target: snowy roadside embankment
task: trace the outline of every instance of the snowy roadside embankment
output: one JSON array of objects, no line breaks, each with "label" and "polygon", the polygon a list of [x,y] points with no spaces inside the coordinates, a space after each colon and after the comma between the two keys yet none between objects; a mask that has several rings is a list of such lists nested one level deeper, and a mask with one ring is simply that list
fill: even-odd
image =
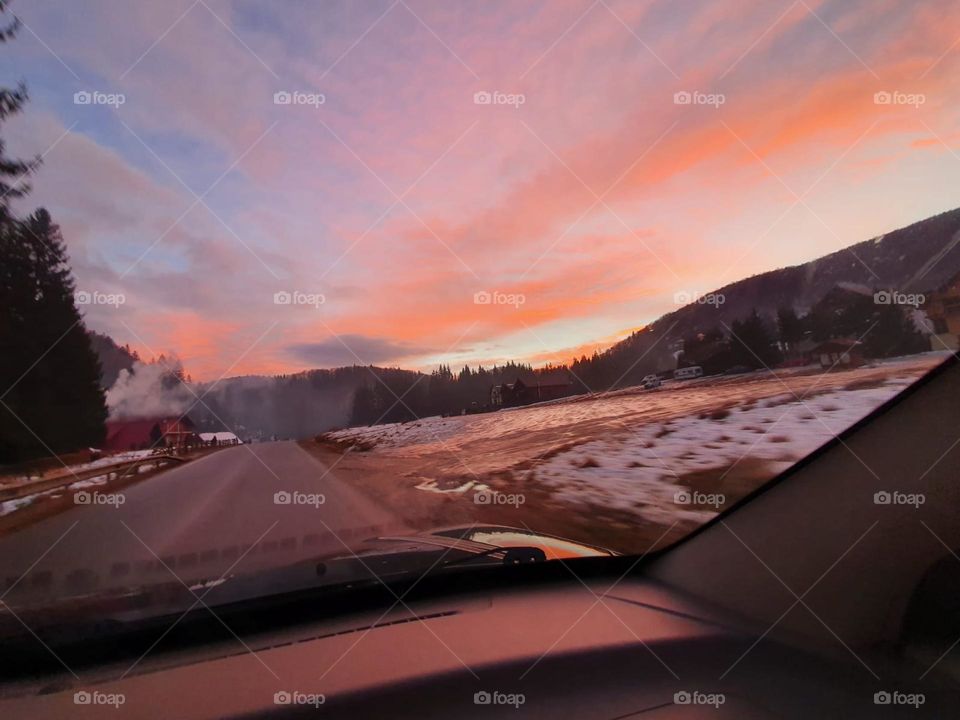
[{"label": "snowy roadside embankment", "polygon": [[[0,518],[41,501],[58,499],[74,491],[107,485],[110,477],[105,474],[80,480],[51,489],[41,491],[20,497],[0,502]],[[154,454],[154,450],[144,450],[128,451],[102,457],[93,461],[65,466],[55,473],[67,479],[72,475],[99,468],[105,468],[122,463],[140,460]],[[152,471],[159,466],[155,463],[142,463],[136,469],[137,475]],[[50,478],[56,476],[51,472]]]},{"label": "snowy roadside embankment", "polygon": [[81,472],[100,467],[110,466],[118,463],[136,460],[146,457],[154,453],[153,449],[126,451],[102,456],[95,460],[81,463],[54,466],[43,473],[33,472],[29,475],[13,475],[0,477],[0,485],[14,485],[45,477],[53,477],[59,475],[67,475]]}]

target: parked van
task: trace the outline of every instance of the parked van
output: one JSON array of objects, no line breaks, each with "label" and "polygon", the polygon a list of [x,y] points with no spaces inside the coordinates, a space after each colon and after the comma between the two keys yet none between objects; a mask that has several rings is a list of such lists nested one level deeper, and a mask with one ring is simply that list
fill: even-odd
[{"label": "parked van", "polygon": [[674,371],[674,379],[681,380],[697,378],[703,376],[703,369],[699,366],[693,366],[691,367],[681,368]]}]

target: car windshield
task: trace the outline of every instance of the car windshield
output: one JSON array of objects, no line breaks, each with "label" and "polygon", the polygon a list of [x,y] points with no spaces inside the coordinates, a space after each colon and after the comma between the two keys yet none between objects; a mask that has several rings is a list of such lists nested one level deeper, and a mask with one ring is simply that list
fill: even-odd
[{"label": "car windshield", "polygon": [[960,330],[960,209],[955,209],[957,59],[913,3],[891,10],[881,33],[870,32],[871,12],[800,13],[779,25],[779,9],[727,14],[722,33],[706,7],[673,11],[666,3],[406,3],[88,2],[72,5],[40,0],[0,6],[0,627],[28,634],[34,610],[92,607],[99,613],[160,613],[143,594],[170,587],[209,604],[273,595],[292,588],[359,587],[361,581],[478,572],[486,568],[650,553],[684,538],[911,386],[957,350]]}]

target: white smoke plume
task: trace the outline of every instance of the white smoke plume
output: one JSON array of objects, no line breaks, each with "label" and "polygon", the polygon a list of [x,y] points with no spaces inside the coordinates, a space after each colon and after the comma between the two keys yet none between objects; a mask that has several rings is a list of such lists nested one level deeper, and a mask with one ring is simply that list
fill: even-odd
[{"label": "white smoke plume", "polygon": [[128,419],[163,416],[178,416],[186,412],[195,403],[195,398],[186,387],[173,376],[170,367],[162,363],[150,364],[136,362],[132,371],[121,370],[115,384],[105,393],[110,419]]}]

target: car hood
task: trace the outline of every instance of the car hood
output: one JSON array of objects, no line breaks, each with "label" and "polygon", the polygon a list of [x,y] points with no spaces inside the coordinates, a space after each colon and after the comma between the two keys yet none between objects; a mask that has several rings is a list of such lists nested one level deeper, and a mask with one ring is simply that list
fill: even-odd
[{"label": "car hood", "polygon": [[[526,561],[564,559],[615,555],[609,550],[530,530],[497,525],[447,527],[408,535],[373,537],[342,553],[303,560],[271,569],[236,573],[196,581],[187,586],[177,580],[145,586],[130,587],[121,593],[114,592],[70,597],[49,605],[17,610],[20,618],[27,614],[31,627],[63,626],[87,622],[132,621],[184,610],[197,604],[198,597],[208,608],[316,588],[349,588],[446,571],[450,565],[463,569],[502,564],[519,555]],[[22,626],[16,616],[8,617],[5,607],[0,613],[0,635],[20,631]]]}]

